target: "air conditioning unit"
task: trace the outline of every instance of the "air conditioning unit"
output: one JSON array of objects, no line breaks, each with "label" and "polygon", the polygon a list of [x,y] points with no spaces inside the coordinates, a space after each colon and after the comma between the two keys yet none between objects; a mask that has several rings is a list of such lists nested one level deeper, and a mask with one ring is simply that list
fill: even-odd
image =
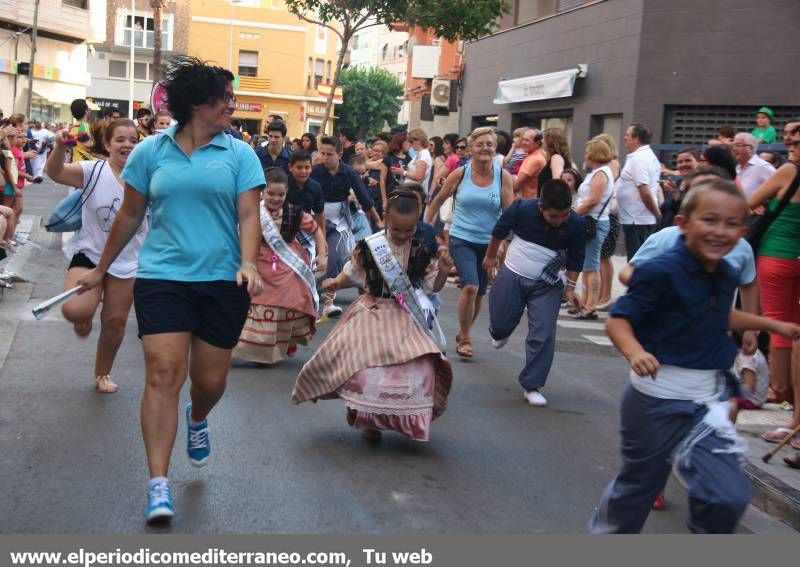
[{"label": "air conditioning unit", "polygon": [[431,97],[431,106],[438,107],[449,107],[450,103],[451,80],[434,79],[432,82]]}]

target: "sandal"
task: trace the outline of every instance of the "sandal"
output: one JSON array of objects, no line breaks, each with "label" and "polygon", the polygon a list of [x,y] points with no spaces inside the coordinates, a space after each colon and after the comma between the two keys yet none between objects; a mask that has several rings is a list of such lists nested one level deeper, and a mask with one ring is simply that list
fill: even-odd
[{"label": "sandal", "polygon": [[96,376],[96,391],[100,393],[115,393],[118,389],[118,385],[113,382],[110,375],[102,375],[100,376]]},{"label": "sandal", "polygon": [[474,354],[472,349],[471,340],[472,339],[463,337],[460,334],[456,336],[456,341],[457,345],[456,352],[460,357],[465,358],[471,358]]},{"label": "sandal", "polygon": [[795,438],[791,440],[789,444],[790,444],[793,449],[800,451],[800,438],[796,437]]},{"label": "sandal", "polygon": [[578,313],[573,317],[577,320],[598,320],[599,317],[596,311],[592,311],[587,313]]},{"label": "sandal", "polygon": [[[786,436],[792,432],[792,429],[787,428],[783,427],[779,427],[779,428],[769,431],[764,432],[761,436],[763,440],[769,443],[780,443]],[[797,439],[797,436],[794,438]]]},{"label": "sandal", "polygon": [[800,456],[796,453],[791,455],[785,456],[783,459],[785,463],[791,468],[800,469]]}]

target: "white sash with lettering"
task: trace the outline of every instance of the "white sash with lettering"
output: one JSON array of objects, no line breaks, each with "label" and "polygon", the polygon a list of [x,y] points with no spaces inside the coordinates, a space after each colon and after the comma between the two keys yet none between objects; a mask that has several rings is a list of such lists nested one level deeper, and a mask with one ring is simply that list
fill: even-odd
[{"label": "white sash with lettering", "polygon": [[[426,333],[432,339],[442,347],[446,346],[446,340],[437,319],[432,304],[423,291],[414,288],[402,267],[392,252],[384,232],[381,231],[366,238],[365,241],[376,264],[392,296],[400,306]],[[428,325],[428,320],[432,318],[432,325]],[[436,337],[432,330],[436,329]]]},{"label": "white sash with lettering", "polygon": [[299,276],[305,283],[312,294],[315,310],[319,311],[319,298],[316,287],[316,280],[313,272],[309,267],[288,245],[284,240],[274,223],[269,213],[266,209],[262,201],[260,205],[260,220],[262,231],[262,235],[267,243],[280,260]]}]

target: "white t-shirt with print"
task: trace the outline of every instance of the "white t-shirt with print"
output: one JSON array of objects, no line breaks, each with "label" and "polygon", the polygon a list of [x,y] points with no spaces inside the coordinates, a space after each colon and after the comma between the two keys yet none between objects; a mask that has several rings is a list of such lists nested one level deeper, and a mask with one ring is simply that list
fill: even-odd
[{"label": "white t-shirt with print", "polygon": [[[95,264],[98,263],[114,220],[121,207],[124,195],[124,188],[114,175],[111,167],[106,161],[78,161],[84,171],[82,218],[82,226],[64,248],[65,255],[70,259],[80,251]],[[138,257],[148,229],[148,221],[146,217],[135,234],[108,269],[108,274],[121,279],[127,279],[135,277],[138,267]],[[90,178],[94,167],[94,177]]]}]

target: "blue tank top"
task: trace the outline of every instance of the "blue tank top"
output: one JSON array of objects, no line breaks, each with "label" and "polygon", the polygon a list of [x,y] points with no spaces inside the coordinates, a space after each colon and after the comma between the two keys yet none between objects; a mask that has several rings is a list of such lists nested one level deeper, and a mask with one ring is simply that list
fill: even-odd
[{"label": "blue tank top", "polygon": [[492,231],[502,212],[501,203],[501,195],[502,179],[501,170],[497,165],[493,165],[493,177],[492,184],[487,187],[476,186],[472,180],[472,164],[468,163],[465,167],[464,176],[457,189],[453,217],[453,221],[450,231],[451,236],[477,244],[488,244],[491,238]]}]

